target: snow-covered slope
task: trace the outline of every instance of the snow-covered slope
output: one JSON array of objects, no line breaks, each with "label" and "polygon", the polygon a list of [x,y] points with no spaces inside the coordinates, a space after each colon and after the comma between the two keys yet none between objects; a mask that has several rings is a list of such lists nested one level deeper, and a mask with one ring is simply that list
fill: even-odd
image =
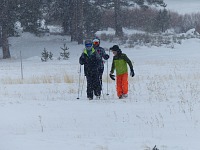
[{"label": "snow-covered slope", "polygon": [[[83,49],[83,45],[78,45],[70,42],[68,37],[58,36],[53,36],[37,38],[29,34],[24,34],[22,37],[10,39],[12,59],[8,60],[0,60],[0,121],[0,150],[90,150],[150,150],[156,145],[159,150],[199,150],[200,113],[199,109],[200,105],[200,69],[200,55],[199,51],[200,43],[200,39],[193,39],[184,41],[181,45],[175,45],[174,49],[153,47],[151,48],[143,47],[131,49],[125,48],[121,46],[122,51],[126,53],[133,62],[136,75],[134,78],[129,77],[129,97],[124,100],[117,99],[115,88],[115,82],[107,79],[107,74],[111,66],[111,58],[106,62],[103,80],[103,95],[101,100],[88,101],[86,97],[86,83],[83,73],[83,67],[81,72],[80,92],[78,96],[79,68],[78,59]],[[69,60],[56,60],[64,43],[69,47],[70,55]],[[41,62],[40,57],[44,47],[54,54],[54,59],[46,62]],[[21,65],[19,57],[20,51],[22,52],[23,76],[23,81],[21,78]],[[108,48],[115,44],[102,41],[101,46]],[[110,55],[112,59],[112,53]]]}]

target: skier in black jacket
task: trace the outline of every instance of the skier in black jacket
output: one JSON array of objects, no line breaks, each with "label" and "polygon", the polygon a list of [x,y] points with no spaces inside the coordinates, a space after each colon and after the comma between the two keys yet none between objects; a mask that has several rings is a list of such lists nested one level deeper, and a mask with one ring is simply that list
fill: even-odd
[{"label": "skier in black jacket", "polygon": [[101,93],[101,86],[99,76],[99,68],[101,59],[99,55],[95,50],[93,47],[93,45],[91,40],[86,40],[85,43],[85,48],[82,54],[79,59],[79,63],[82,65],[84,65],[84,71],[87,81],[87,96],[89,100],[91,100],[93,99],[93,95],[95,95],[97,99],[100,99]]}]

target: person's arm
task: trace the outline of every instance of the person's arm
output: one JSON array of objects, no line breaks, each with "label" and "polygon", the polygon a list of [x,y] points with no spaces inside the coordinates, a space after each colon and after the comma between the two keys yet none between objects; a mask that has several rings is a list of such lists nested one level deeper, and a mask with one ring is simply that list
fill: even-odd
[{"label": "person's arm", "polygon": [[107,54],[106,53],[104,49],[102,47],[101,49],[102,53],[102,57],[106,60],[109,59],[109,55]]},{"label": "person's arm", "polygon": [[79,59],[79,62],[81,65],[85,64],[86,60],[85,59],[84,53],[83,52]]},{"label": "person's arm", "polygon": [[96,62],[96,63],[99,68],[102,61],[100,54],[97,52],[95,52]]},{"label": "person's arm", "polygon": [[115,75],[113,75],[115,68],[114,61],[113,59],[112,64],[111,70],[109,75],[112,80],[115,80]]},{"label": "person's arm", "polygon": [[130,70],[133,70],[133,66],[131,60],[126,56],[128,55],[124,54],[124,59],[128,64],[130,68]]},{"label": "person's arm", "polygon": [[111,69],[110,74],[113,74],[115,69],[114,59],[113,58]]},{"label": "person's arm", "polygon": [[130,68],[130,76],[132,77],[136,76],[135,75],[132,63],[130,59],[128,58],[126,54],[124,54],[124,59],[128,64]]}]

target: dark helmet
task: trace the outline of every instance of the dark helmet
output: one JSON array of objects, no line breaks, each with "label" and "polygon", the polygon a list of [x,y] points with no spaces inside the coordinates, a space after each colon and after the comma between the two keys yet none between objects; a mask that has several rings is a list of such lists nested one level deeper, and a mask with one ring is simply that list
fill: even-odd
[{"label": "dark helmet", "polygon": [[92,40],[88,39],[85,40],[85,45],[88,44],[92,44]]},{"label": "dark helmet", "polygon": [[112,45],[114,46],[110,48],[110,50],[118,52],[121,52],[121,50],[118,45]]}]

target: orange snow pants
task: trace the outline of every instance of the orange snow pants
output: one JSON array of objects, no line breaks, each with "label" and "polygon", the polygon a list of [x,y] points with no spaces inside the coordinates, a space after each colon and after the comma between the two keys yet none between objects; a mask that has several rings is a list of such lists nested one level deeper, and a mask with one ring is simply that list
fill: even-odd
[{"label": "orange snow pants", "polygon": [[116,84],[117,96],[119,97],[123,94],[128,94],[128,73],[124,73],[126,74],[118,75],[116,77],[116,83],[117,85]]}]

